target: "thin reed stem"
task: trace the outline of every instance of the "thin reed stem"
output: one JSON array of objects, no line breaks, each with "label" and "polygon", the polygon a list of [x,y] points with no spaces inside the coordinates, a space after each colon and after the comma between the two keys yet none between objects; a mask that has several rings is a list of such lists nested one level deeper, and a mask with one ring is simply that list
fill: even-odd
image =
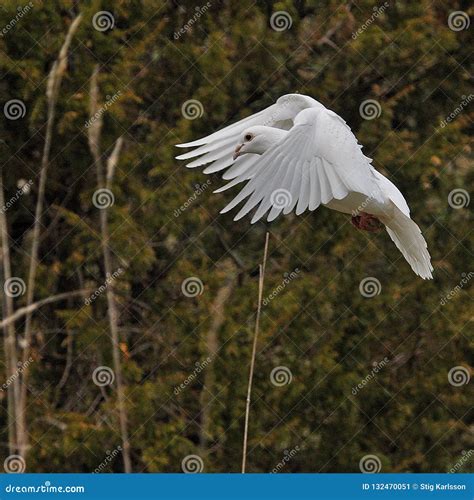
[{"label": "thin reed stem", "polygon": [[251,359],[248,385],[246,403],[243,449],[242,464],[242,473],[246,472],[247,451],[249,419],[251,396],[254,372],[259,330],[260,326],[260,321],[263,292],[264,278],[268,251],[269,237],[269,232],[267,232],[265,242],[263,259],[263,263],[259,267],[259,282],[258,297],[257,312],[254,335]]}]

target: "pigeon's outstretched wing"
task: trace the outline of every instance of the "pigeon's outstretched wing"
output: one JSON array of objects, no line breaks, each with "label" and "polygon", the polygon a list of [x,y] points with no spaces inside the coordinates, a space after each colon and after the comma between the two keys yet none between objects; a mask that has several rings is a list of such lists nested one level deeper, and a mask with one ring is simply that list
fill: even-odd
[{"label": "pigeon's outstretched wing", "polygon": [[[301,111],[295,119],[294,125],[282,140],[269,149],[257,159],[252,177],[247,184],[234,200],[222,210],[222,214],[228,211],[248,197],[250,197],[234,219],[238,220],[258,205],[257,209],[252,219],[252,223],[256,222],[270,210],[268,221],[275,219],[280,213],[287,214],[296,208],[296,213],[300,214],[307,209],[314,210],[321,204],[325,204],[333,199],[340,200],[352,192],[360,193],[383,204],[384,197],[369,159],[362,153],[361,148],[347,124],[338,115],[327,109],[314,107]],[[231,185],[248,180],[244,172],[235,178]]]},{"label": "pigeon's outstretched wing", "polygon": [[251,165],[255,162],[257,155],[250,154],[233,162],[233,152],[240,136],[247,128],[257,125],[263,125],[287,130],[292,127],[296,116],[303,110],[312,107],[325,109],[323,105],[310,97],[298,94],[288,94],[281,97],[272,105],[265,109],[226,127],[210,135],[192,142],[178,145],[176,147],[185,148],[191,147],[196,149],[175,157],[180,160],[197,158],[186,165],[189,169],[210,164],[203,172],[207,174],[221,171],[232,165],[232,171],[226,172],[224,178],[229,179],[248,171]]},{"label": "pigeon's outstretched wing", "polygon": [[[300,214],[306,210],[314,210],[321,204],[326,204],[331,208],[349,213],[361,210],[355,200],[361,200],[373,209],[381,211],[380,219],[386,226],[388,233],[416,274],[425,279],[432,278],[432,267],[426,243],[418,226],[410,218],[409,208],[399,189],[371,166],[371,159],[363,154],[355,136],[343,119],[310,97],[292,94],[281,97],[273,106],[200,140],[181,145],[183,147],[196,147],[193,151],[180,155],[178,159],[198,158],[186,166],[191,168],[212,163],[203,172],[208,173],[220,171],[230,167],[222,177],[232,181],[216,191],[222,191],[243,182],[248,182],[241,191],[221,212],[227,212],[245,200],[244,205],[233,220],[237,220],[256,208],[251,223],[256,222],[268,213],[267,221],[272,221],[282,213],[287,214],[296,209],[296,213]],[[273,144],[261,155],[247,153],[233,162],[232,154],[242,133],[254,125],[265,125],[283,130]],[[343,210],[338,200],[344,200]]]}]

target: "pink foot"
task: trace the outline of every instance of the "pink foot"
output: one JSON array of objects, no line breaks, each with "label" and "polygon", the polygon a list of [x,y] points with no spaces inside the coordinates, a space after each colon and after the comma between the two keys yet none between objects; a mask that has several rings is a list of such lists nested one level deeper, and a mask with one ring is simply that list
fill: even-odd
[{"label": "pink foot", "polygon": [[383,223],[379,219],[372,215],[361,211],[360,215],[354,216],[352,217],[351,222],[356,228],[370,232],[377,232],[381,231],[384,227]]}]

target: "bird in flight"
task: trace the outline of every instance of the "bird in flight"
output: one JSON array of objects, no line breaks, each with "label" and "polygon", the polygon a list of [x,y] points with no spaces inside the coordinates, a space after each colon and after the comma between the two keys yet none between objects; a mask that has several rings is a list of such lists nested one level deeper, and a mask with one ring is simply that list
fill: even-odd
[{"label": "bird in flight", "polygon": [[431,279],[433,270],[426,242],[419,227],[410,217],[410,210],[404,197],[395,185],[372,166],[372,160],[362,153],[362,149],[347,123],[338,115],[311,97],[299,94],[288,94],[281,97],[271,106],[201,139],[176,146],[182,148],[195,148],[175,158],[182,160],[195,159],[185,166],[192,168],[205,166],[204,173],[209,174],[225,170],[222,178],[230,182],[214,192],[221,192],[246,181],[242,190],[220,213],[226,213],[246,200],[233,220],[238,220],[256,208],[251,221],[252,225],[267,214],[267,221],[272,221],[282,214],[288,214],[294,210],[298,215],[307,210],[313,211],[321,205],[351,215],[351,222],[358,229],[376,233],[384,228],[415,273],[424,279]]}]

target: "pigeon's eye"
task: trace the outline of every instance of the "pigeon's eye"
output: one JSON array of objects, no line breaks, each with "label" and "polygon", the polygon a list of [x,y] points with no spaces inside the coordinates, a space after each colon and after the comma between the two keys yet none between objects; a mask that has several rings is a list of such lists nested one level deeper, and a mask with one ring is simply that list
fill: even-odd
[{"label": "pigeon's eye", "polygon": [[253,137],[252,134],[246,134],[244,138],[246,142],[247,141],[251,141]]}]

